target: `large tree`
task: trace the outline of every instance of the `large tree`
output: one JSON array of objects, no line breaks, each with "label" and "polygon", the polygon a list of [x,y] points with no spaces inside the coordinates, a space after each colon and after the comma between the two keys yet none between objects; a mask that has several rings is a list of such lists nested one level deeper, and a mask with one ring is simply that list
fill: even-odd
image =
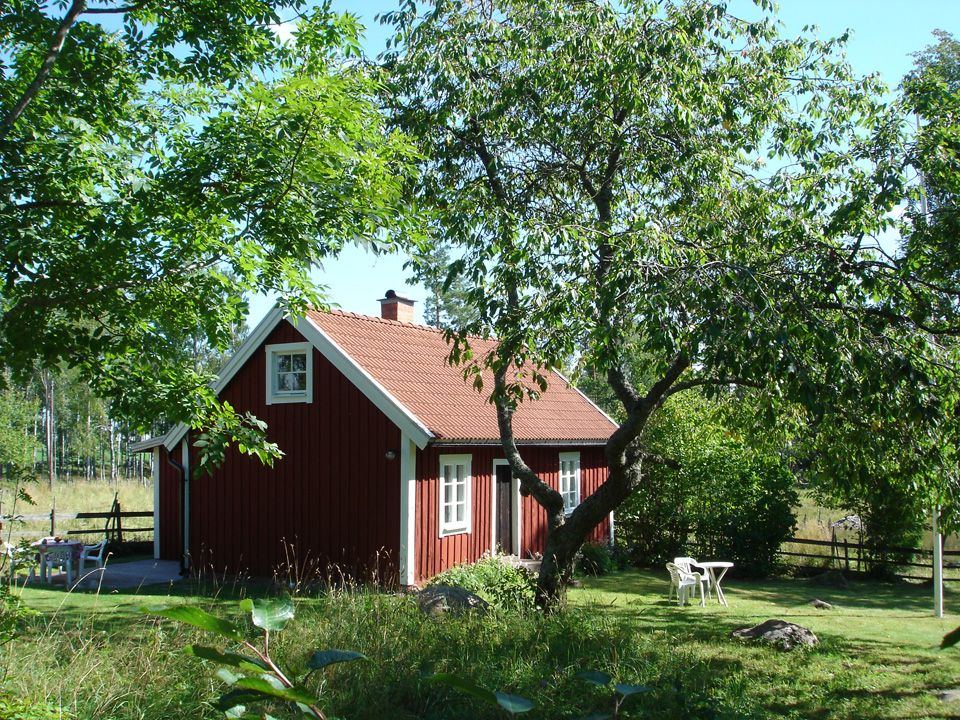
[{"label": "large tree", "polygon": [[[422,12],[411,2],[385,18],[396,26],[396,46],[384,59],[393,75],[394,121],[417,139],[425,159],[415,201],[432,213],[434,232],[459,248],[479,319],[467,330],[499,337],[496,352],[472,358],[466,335],[455,336],[451,358],[465,362],[466,374],[491,369],[502,444],[522,490],[546,510],[549,530],[538,584],[546,602],[557,597],[571,571],[573,558],[590,530],[652,476],[646,469],[664,461],[643,444],[643,430],[669,397],[697,387],[716,394],[736,384],[754,388],[770,407],[802,408],[809,423],[842,411],[881,423],[894,416],[929,423],[948,410],[938,395],[954,378],[948,347],[936,340],[953,322],[903,289],[910,273],[882,235],[892,222],[889,213],[905,194],[902,116],[878,102],[883,90],[876,78],[857,78],[842,58],[842,41],[779,37],[768,2],[759,2],[757,21],[734,17],[723,4],[702,1],[554,2],[550,0],[441,1]],[[605,446],[610,476],[568,516],[560,494],[528,467],[513,434],[512,417],[519,403],[534,400],[544,381],[542,369],[572,358],[600,372],[623,408],[622,421]],[[641,384],[625,370],[637,353],[649,359],[649,382]],[[936,288],[911,287],[927,300],[940,296]]]},{"label": "large tree", "polygon": [[[209,377],[182,348],[194,344],[224,350],[246,313],[246,294],[277,291],[292,310],[320,300],[308,273],[350,241],[388,249],[394,240],[384,231],[405,216],[399,188],[409,169],[404,139],[386,130],[374,99],[380,81],[360,61],[356,19],[331,13],[326,5],[311,10],[300,0],[72,1],[16,0],[0,12],[0,358],[22,373],[38,361],[50,368],[62,362],[77,367],[118,412],[147,427],[156,417],[218,426],[228,438],[242,433],[266,460],[277,451],[256,441],[256,428],[217,402],[208,388]],[[275,29],[290,19],[297,21],[292,41],[282,43]]]}]

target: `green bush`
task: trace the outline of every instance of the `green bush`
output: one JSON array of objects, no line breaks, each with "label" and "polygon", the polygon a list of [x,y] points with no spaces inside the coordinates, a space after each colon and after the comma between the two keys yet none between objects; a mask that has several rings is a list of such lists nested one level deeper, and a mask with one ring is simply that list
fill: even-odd
[{"label": "green bush", "polygon": [[577,561],[576,570],[577,574],[596,576],[604,575],[616,569],[617,565],[609,545],[602,543],[586,543],[581,548]]},{"label": "green bush", "polygon": [[497,608],[507,610],[535,610],[536,586],[536,577],[523,567],[515,566],[501,561],[500,557],[495,555],[486,555],[475,563],[455,566],[433,577],[428,585],[449,585],[462,588],[476,594]]},{"label": "green bush", "polygon": [[19,698],[0,692],[0,717],[4,720],[66,720],[69,716],[49,702],[43,701],[35,701],[25,698]]},{"label": "green bush", "polygon": [[701,556],[735,562],[738,575],[763,576],[774,570],[777,548],[794,533],[796,521],[794,509],[798,502],[793,475],[778,457],[749,450],[735,443],[717,445],[685,465],[681,473],[687,486],[692,489],[689,500],[696,505],[691,508],[690,517],[696,545]]}]

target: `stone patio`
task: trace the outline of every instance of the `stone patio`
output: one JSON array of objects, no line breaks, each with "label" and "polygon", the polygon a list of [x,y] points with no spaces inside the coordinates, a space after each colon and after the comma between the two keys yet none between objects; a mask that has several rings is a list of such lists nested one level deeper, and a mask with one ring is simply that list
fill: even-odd
[{"label": "stone patio", "polygon": [[168,584],[183,579],[179,572],[179,563],[175,561],[150,559],[125,562],[107,562],[102,574],[96,570],[88,570],[78,585],[83,589],[127,589],[156,584]]}]

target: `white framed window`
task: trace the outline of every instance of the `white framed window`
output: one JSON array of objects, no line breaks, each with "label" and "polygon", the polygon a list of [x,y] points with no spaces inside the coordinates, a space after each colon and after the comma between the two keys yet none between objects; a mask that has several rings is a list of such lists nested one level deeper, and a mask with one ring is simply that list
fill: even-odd
[{"label": "white framed window", "polygon": [[312,346],[308,343],[285,343],[266,346],[266,404],[295,403],[312,403]]},{"label": "white framed window", "polygon": [[439,459],[440,471],[439,504],[439,536],[470,532],[471,516],[471,488],[472,482],[471,455],[441,455]]},{"label": "white framed window", "polygon": [[566,513],[570,513],[580,504],[580,487],[581,483],[580,452],[565,452],[559,454],[560,470],[559,476],[560,478],[559,489],[564,501],[564,509]]}]

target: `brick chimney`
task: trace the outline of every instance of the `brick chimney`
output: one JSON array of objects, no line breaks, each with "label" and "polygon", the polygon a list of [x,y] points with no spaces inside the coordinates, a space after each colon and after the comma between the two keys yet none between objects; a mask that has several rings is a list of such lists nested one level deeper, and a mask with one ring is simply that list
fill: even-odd
[{"label": "brick chimney", "polygon": [[394,290],[389,290],[385,293],[385,297],[379,300],[381,304],[381,316],[383,319],[394,320],[407,323],[412,323],[414,319],[414,301],[410,299],[399,296]]}]

